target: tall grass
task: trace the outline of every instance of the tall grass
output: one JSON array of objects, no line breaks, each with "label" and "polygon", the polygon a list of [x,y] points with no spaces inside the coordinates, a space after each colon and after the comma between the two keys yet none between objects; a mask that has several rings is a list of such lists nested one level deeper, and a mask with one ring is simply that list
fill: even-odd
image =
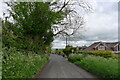
[{"label": "tall grass", "polygon": [[2,79],[2,51],[0,51],[0,80]]},{"label": "tall grass", "polygon": [[[85,69],[90,72],[91,72],[96,75],[100,77],[98,78],[109,78],[114,80],[114,79],[119,77],[118,66],[118,60],[116,59],[110,58],[106,58],[98,56],[88,55],[90,56],[85,56],[83,57],[85,58],[81,57],[78,58],[82,60],[74,62],[75,64]],[[73,56],[69,58],[74,59],[73,57],[75,56]]]},{"label": "tall grass", "polygon": [[41,69],[39,68],[42,68],[44,64],[48,61],[48,57],[44,55],[41,56],[41,55],[30,52],[29,53],[17,51],[16,50],[17,49],[13,48],[7,50],[3,49],[3,54],[4,52],[3,57],[3,70],[2,77],[5,78],[33,78],[36,73]]},{"label": "tall grass", "polygon": [[81,61],[84,57],[84,55],[76,55],[68,57],[68,60],[73,63],[76,62]]}]

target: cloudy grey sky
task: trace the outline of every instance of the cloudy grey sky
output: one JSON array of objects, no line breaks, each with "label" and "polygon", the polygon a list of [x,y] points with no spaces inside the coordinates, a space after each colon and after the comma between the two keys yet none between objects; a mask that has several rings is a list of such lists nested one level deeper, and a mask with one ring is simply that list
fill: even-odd
[{"label": "cloudy grey sky", "polygon": [[[120,0],[85,0],[89,2],[93,8],[93,12],[92,13],[88,13],[84,14],[83,15],[85,19],[85,27],[84,29],[85,31],[81,33],[81,32],[76,35],[76,36],[69,38],[68,39],[68,44],[74,46],[82,46],[86,45],[88,46],[94,42],[100,41],[109,42],[113,42],[118,41],[118,1]],[[59,37],[54,40],[52,44],[52,48],[64,48],[65,46],[65,38],[61,37]],[[1,12],[5,12],[6,10],[6,6],[2,3],[0,2],[0,17],[2,17],[2,13]]]},{"label": "cloudy grey sky", "polygon": [[[68,38],[68,44],[74,46],[84,46],[84,45],[88,46],[93,43],[96,42],[100,41],[109,42],[114,42],[118,41],[118,1],[120,0],[85,0],[90,2],[88,3],[91,4],[93,8],[93,12],[91,13],[84,14],[86,24],[85,25],[85,30],[87,31],[82,32],[82,36],[81,34],[79,34],[73,38]],[[53,44],[53,48],[64,48],[65,46],[65,39],[62,38],[58,38],[54,40]]]}]

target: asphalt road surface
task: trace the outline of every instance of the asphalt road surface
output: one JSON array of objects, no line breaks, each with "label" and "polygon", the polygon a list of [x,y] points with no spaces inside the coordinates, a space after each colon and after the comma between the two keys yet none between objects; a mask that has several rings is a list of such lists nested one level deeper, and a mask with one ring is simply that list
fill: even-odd
[{"label": "asphalt road surface", "polygon": [[92,75],[92,74],[79,67],[78,67],[72,63],[71,63],[61,56],[53,54],[51,54],[50,57],[50,61],[43,69],[38,77],[41,78],[93,78],[97,79],[96,76]]}]

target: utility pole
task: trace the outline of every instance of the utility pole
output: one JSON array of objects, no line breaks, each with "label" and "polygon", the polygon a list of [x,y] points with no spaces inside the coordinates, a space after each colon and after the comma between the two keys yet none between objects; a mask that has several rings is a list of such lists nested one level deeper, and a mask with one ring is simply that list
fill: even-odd
[{"label": "utility pole", "polygon": [[67,35],[66,37],[66,48],[67,46]]}]

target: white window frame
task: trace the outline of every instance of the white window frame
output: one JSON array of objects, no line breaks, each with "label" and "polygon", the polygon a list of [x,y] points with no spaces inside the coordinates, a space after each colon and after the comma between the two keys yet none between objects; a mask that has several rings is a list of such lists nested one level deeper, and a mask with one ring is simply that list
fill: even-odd
[{"label": "white window frame", "polygon": [[105,50],[105,46],[101,45],[98,47],[98,50]]}]

